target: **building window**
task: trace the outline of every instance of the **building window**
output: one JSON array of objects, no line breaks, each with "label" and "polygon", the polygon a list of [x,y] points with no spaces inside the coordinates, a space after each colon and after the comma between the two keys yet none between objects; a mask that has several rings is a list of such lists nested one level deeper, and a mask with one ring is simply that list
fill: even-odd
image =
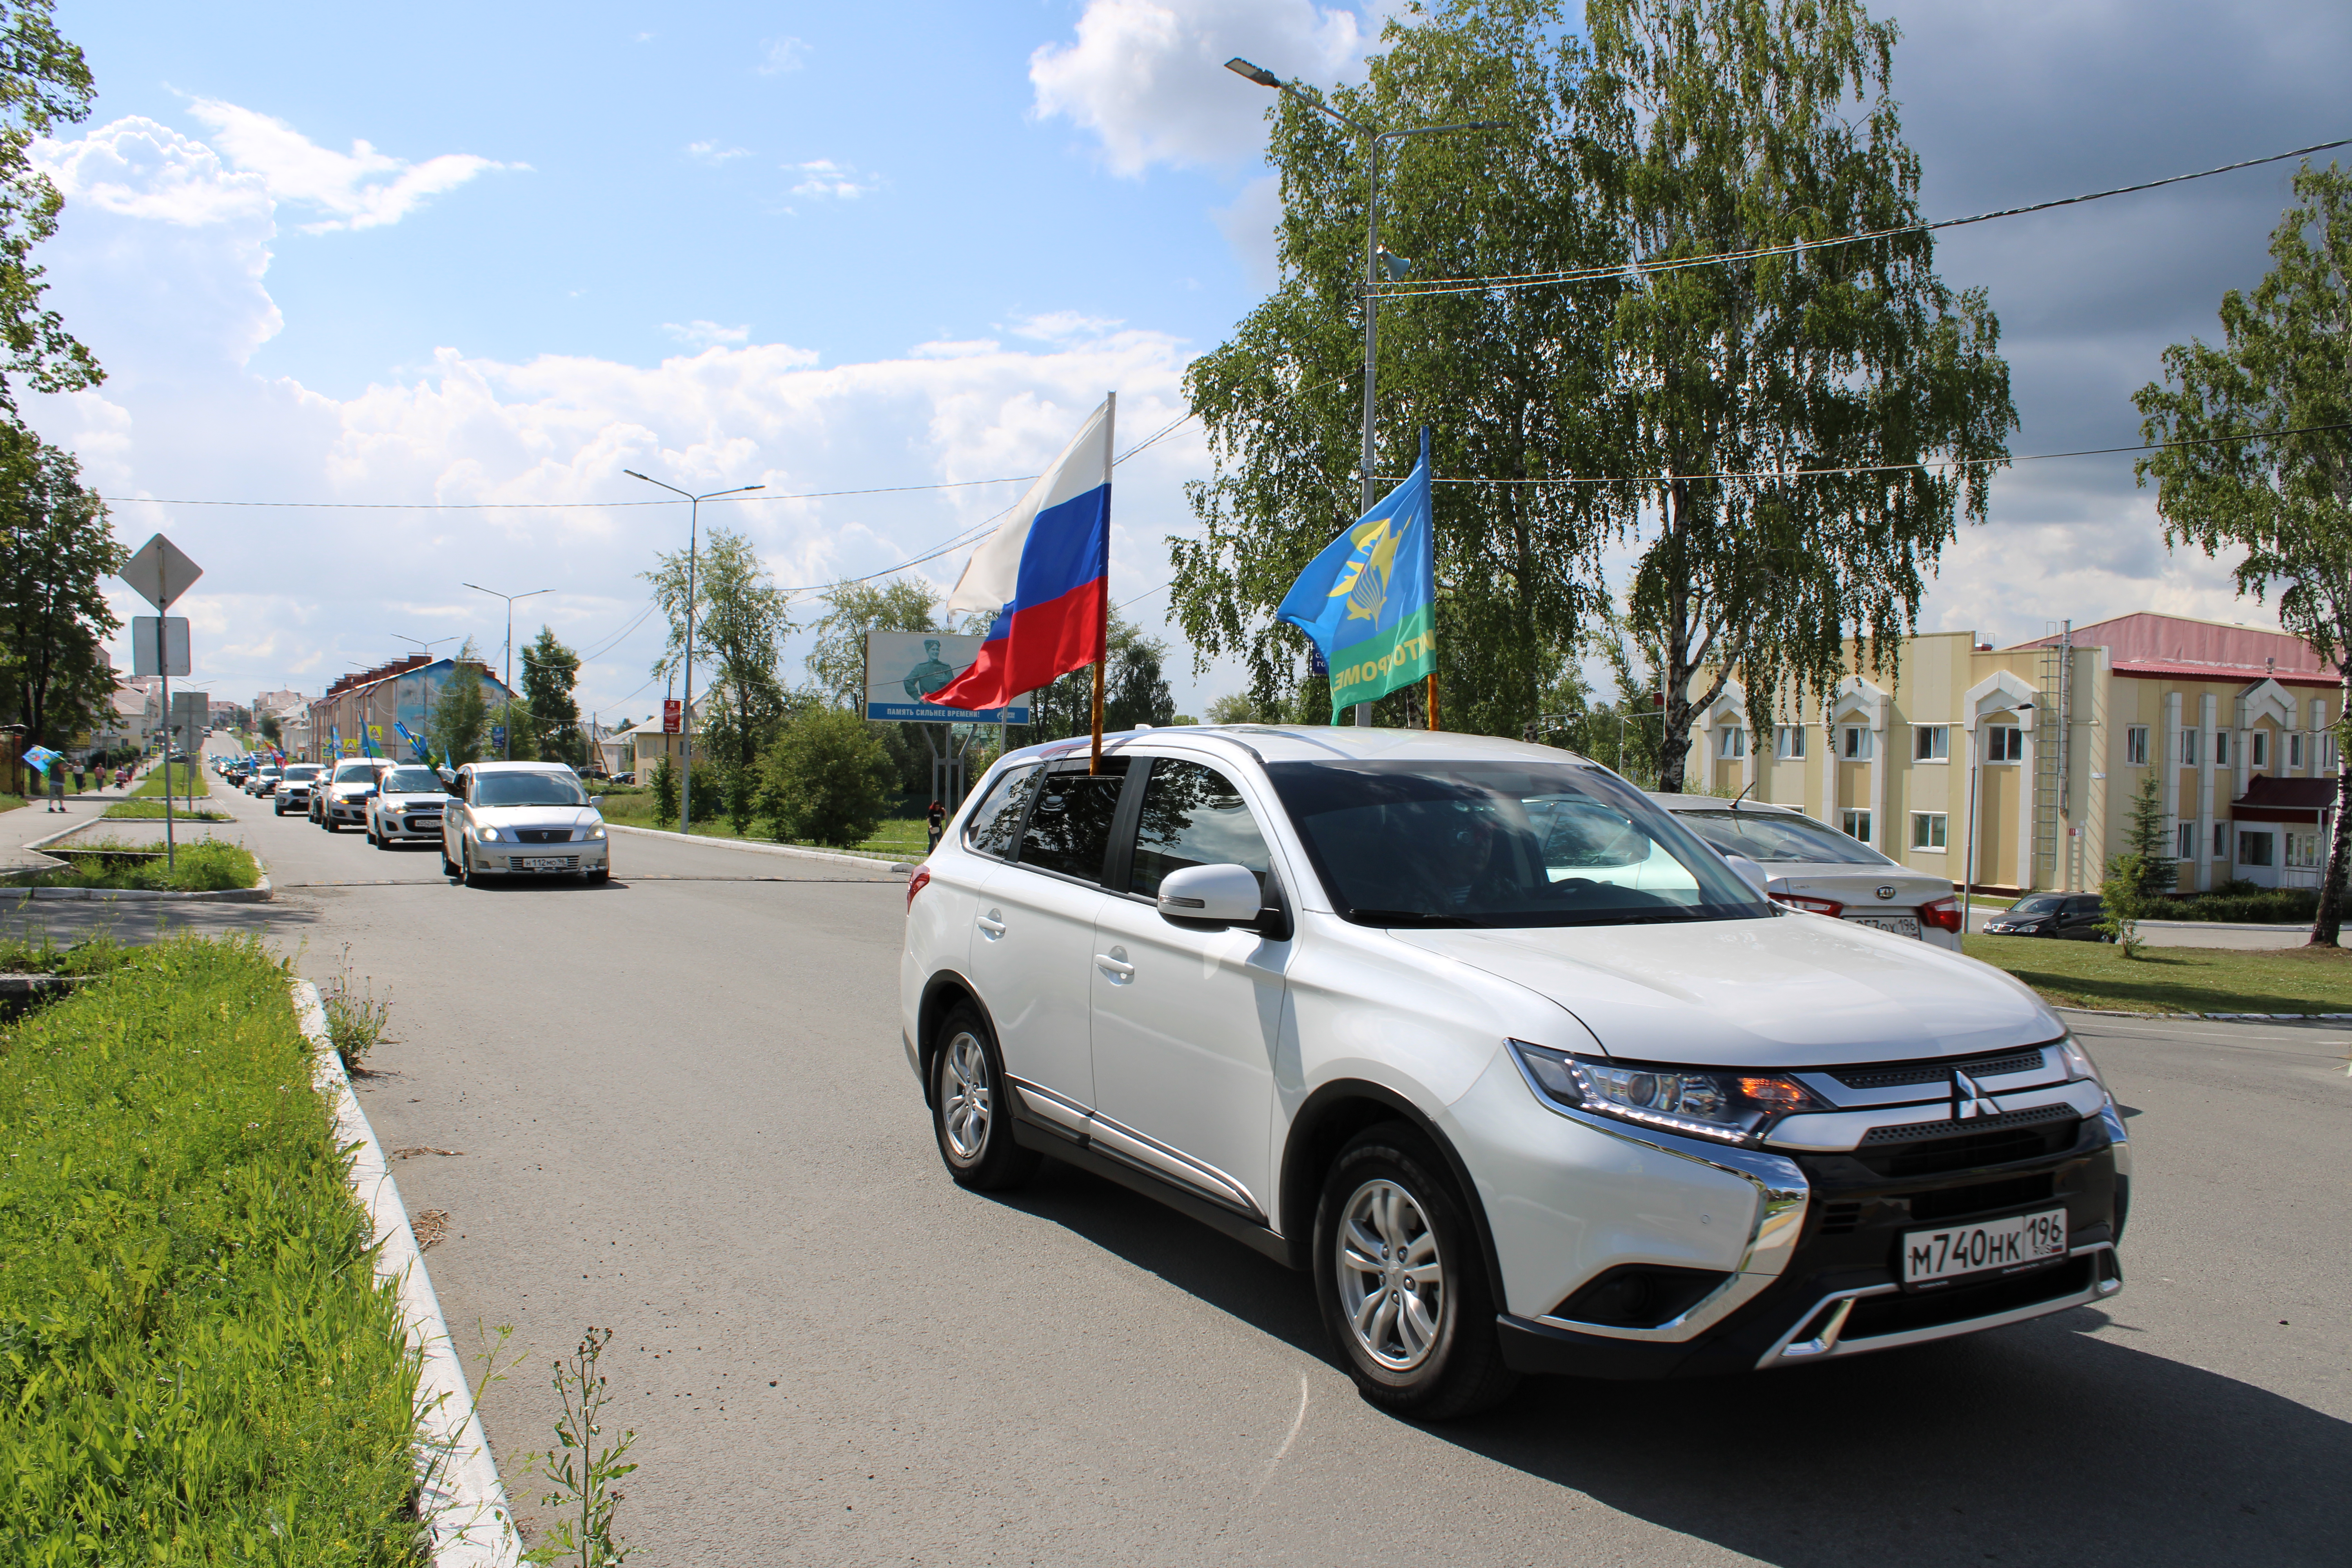
[{"label": "building window", "polygon": [[2230,824],[2223,822],[2214,822],[2213,827],[2212,858],[2217,859],[2225,858],[2228,853]]},{"label": "building window", "polygon": [[2198,731],[2183,730],[2180,733],[2180,765],[2184,767],[2196,767],[2199,763]]},{"label": "building window", "polygon": [[2323,733],[2320,737],[2318,748],[2320,768],[2326,772],[2336,772],[2338,767],[2338,742],[2333,731]]},{"label": "building window", "polygon": [[1987,761],[1996,763],[2021,762],[2023,754],[2023,733],[2020,727],[2013,725],[1995,725],[1988,727]]},{"label": "building window", "polygon": [[2285,835],[2284,863],[2287,868],[2300,869],[2316,869],[2320,863],[2320,835],[2315,832],[2289,832]]},{"label": "building window", "polygon": [[1721,730],[1719,741],[1719,757],[1727,760],[1744,759],[1747,753],[1745,731],[1738,725],[1732,725]]},{"label": "building window", "polygon": [[2261,730],[2254,730],[2248,734],[2251,764],[2253,769],[2263,769],[2267,767],[2269,760],[2268,732]]},{"label": "building window", "polygon": [[1948,726],[1915,726],[1914,761],[1938,762],[1948,760]]},{"label": "building window", "polygon": [[2214,731],[2213,763],[2218,768],[2231,766],[2231,749],[2232,732],[2225,730]]},{"label": "building window", "polygon": [[1848,809],[1843,812],[1842,826],[1847,835],[1865,843],[1872,842],[1872,811],[1866,810]]},{"label": "building window", "polygon": [[1948,815],[1944,813],[1914,812],[1911,816],[1911,845],[1914,849],[1943,851],[1947,847]]},{"label": "building window", "polygon": [[1846,761],[1868,761],[1874,757],[1874,733],[1869,728],[1859,726],[1846,726],[1842,731],[1841,756]]},{"label": "building window", "polygon": [[2304,765],[2304,735],[2298,731],[2287,735],[2287,767],[2289,771],[2300,771]]},{"label": "building window", "polygon": [[2238,836],[2238,863],[2249,867],[2270,867],[2273,863],[2274,835],[2269,831],[2257,832],[2241,832]]},{"label": "building window", "polygon": [[1807,756],[1807,728],[1801,725],[1786,725],[1777,727],[1775,732],[1775,756],[1784,760],[1801,760]]},{"label": "building window", "polygon": [[2177,825],[2175,859],[2187,860],[2193,858],[2195,852],[2195,833],[2194,823],[2181,822]]},{"label": "building window", "polygon": [[2148,760],[2149,729],[2146,726],[2130,726],[2126,729],[2126,764],[2131,766],[2146,766]]}]

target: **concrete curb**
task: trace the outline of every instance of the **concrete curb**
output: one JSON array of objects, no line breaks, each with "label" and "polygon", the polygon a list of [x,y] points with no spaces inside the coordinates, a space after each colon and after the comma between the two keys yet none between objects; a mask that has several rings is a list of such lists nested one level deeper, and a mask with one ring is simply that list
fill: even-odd
[{"label": "concrete curb", "polygon": [[2197,1019],[2210,1021],[2352,1021],[2352,1013],[2252,1013],[2231,1012],[2193,1013],[2158,1013],[2065,1006],[2051,1004],[2055,1011],[2102,1016],[2164,1020]]},{"label": "concrete curb", "polygon": [[418,1352],[423,1365],[416,1397],[415,1459],[420,1490],[418,1511],[430,1532],[435,1568],[518,1568],[523,1552],[500,1479],[395,1183],[329,1035],[323,1006],[316,985],[302,980],[292,988],[299,1025],[315,1050],[315,1082],[332,1108],[337,1145],[354,1149],[349,1178],[354,1195],[370,1215],[376,1245],[376,1276],[394,1283],[411,1342]]},{"label": "concrete curb", "polygon": [[739,851],[804,858],[883,869],[900,875],[909,874],[918,862],[894,861],[882,858],[810,849],[793,846],[692,836],[671,831],[606,823],[608,832],[645,836]]},{"label": "concrete curb", "polygon": [[[19,900],[82,900],[146,901],[188,901],[219,903],[250,903],[273,901],[275,889],[259,854],[253,855],[259,875],[255,888],[203,891],[178,891],[139,889],[32,888],[17,889]],[[23,849],[40,853],[46,846],[101,825],[106,818],[86,820],[19,847]],[[48,868],[19,867],[0,869],[0,897],[5,897],[6,879],[19,876],[42,874]]]}]

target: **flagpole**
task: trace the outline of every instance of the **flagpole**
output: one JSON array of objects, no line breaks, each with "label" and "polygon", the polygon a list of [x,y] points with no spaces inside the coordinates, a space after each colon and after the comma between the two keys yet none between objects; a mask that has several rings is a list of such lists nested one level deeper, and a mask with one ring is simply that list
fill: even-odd
[{"label": "flagpole", "polygon": [[[1433,500],[1435,481],[1430,426],[1424,424],[1420,429],[1422,462],[1425,469],[1431,496],[1429,548],[1431,552],[1430,596],[1431,635],[1434,637],[1437,630],[1436,615],[1438,605],[1434,557],[1434,516]],[[1426,721],[1428,730],[1433,733],[1440,729],[1439,689],[1434,653],[1433,649],[1433,667],[1426,679]]]},{"label": "flagpole", "polygon": [[1108,557],[1110,493],[1115,440],[1116,391],[1107,394],[1103,446],[1105,498],[1104,519],[1105,569],[1102,584],[1098,626],[1097,657],[1094,666],[1092,687],[1092,745],[1089,773],[1095,776],[1100,773],[1105,700],[1106,671],[1108,652],[1108,624],[1109,609]]}]

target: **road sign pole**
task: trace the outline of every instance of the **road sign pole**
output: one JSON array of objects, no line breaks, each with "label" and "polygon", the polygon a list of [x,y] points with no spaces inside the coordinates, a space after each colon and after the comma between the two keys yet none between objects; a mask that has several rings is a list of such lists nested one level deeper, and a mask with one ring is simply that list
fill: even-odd
[{"label": "road sign pole", "polygon": [[175,842],[171,779],[172,734],[168,661],[165,656],[165,626],[168,617],[161,613],[157,616],[157,668],[161,683],[160,715],[163,731],[164,747],[163,759],[164,815],[167,852],[167,876],[175,867]]}]

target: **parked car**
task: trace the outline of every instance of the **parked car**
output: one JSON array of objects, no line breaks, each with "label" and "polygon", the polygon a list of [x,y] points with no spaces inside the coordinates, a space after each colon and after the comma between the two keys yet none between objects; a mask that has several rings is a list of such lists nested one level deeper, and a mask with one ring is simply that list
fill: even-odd
[{"label": "parked car", "polygon": [[266,765],[257,769],[245,784],[247,792],[259,798],[271,796],[282,774],[282,769],[273,765]]},{"label": "parked car", "polygon": [[1785,1366],[1971,1332],[2103,1300],[2118,1291],[2129,1161],[2124,1127],[2090,1060],[2035,994],[1986,965],[1903,935],[1786,908],[1761,896],[1762,868],[1725,857],[1655,801],[1580,756],[1500,740],[1407,730],[1247,728],[1150,731],[1108,740],[1098,774],[1082,740],[1018,751],[992,768],[910,880],[901,970],[902,1041],[950,1176],[976,1190],[1014,1186],[1047,1154],[1143,1192],[1310,1275],[1323,1322],[1362,1393],[1378,1405],[1426,1419],[1470,1412],[1501,1397],[1519,1372],[1655,1378]]},{"label": "parked car", "polygon": [[394,765],[384,758],[345,759],[334,765],[331,778],[323,780],[313,795],[309,812],[313,821],[331,832],[338,832],[344,826],[366,826],[369,798],[376,792],[379,779]]},{"label": "parked car", "polygon": [[377,793],[366,802],[366,823],[368,840],[380,849],[390,849],[395,843],[421,839],[440,840],[442,834],[443,813],[449,797],[436,770],[417,763],[391,767],[377,784]]},{"label": "parked car", "polygon": [[2029,893],[1988,921],[1983,928],[1985,934],[2053,937],[2064,940],[2109,941],[2100,925],[2107,917],[2100,894]]},{"label": "parked car", "polygon": [[593,799],[571,769],[558,763],[475,763],[457,770],[442,816],[443,872],[476,887],[486,875],[578,875],[593,882],[605,880],[610,869],[608,832]]},{"label": "parked car", "polygon": [[1953,884],[1948,879],[1906,868],[1860,840],[1790,807],[1752,801],[1729,802],[1717,797],[1660,794],[1652,796],[1701,838],[1727,855],[1742,856],[1765,868],[1767,895],[1780,904],[1922,940],[1955,952],[1960,951],[1963,919]]},{"label": "parked car", "polygon": [[300,810],[307,814],[310,808],[311,794],[324,770],[320,764],[293,763],[284,768],[272,795],[275,814],[282,816],[291,810]]}]

